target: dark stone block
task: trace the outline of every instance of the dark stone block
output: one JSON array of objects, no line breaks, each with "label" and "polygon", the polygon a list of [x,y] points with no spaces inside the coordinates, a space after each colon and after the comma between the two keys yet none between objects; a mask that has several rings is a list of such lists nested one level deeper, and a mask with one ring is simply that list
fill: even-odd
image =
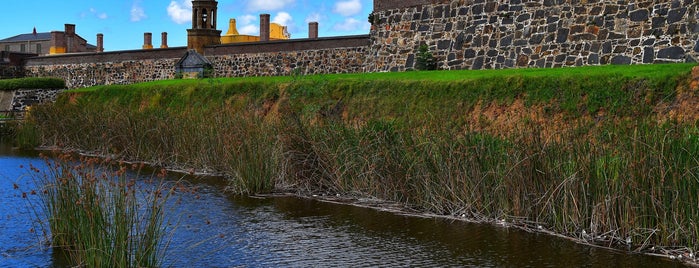
[{"label": "dark stone block", "polygon": [[420,26],[419,24],[418,30],[419,32],[423,32],[430,31],[430,25],[426,24],[421,24]]},{"label": "dark stone block", "polygon": [[[449,61],[448,66],[453,67],[457,66],[457,67],[463,64],[463,60],[452,60],[454,61]],[[461,69],[459,68],[455,68],[456,70]]]},{"label": "dark stone block", "polygon": [[445,30],[443,31],[447,32],[451,32],[453,28],[453,23],[450,22],[445,25]]},{"label": "dark stone block", "polygon": [[567,42],[569,31],[569,29],[565,28],[560,28],[559,30],[558,28],[556,43],[563,43]]},{"label": "dark stone block", "polygon": [[668,47],[670,48],[665,48],[658,51],[658,56],[656,57],[663,59],[683,59],[685,56],[685,52],[683,48],[679,47]]},{"label": "dark stone block", "polygon": [[537,44],[541,44],[545,36],[544,34],[534,34],[530,39],[529,43],[533,45]]},{"label": "dark stone block", "polygon": [[515,40],[513,45],[517,47],[524,46],[528,45],[528,40],[526,39],[519,39]]},{"label": "dark stone block", "polygon": [[553,59],[555,62],[560,63],[565,61],[567,56],[564,54],[559,54],[561,55],[556,55],[555,59],[554,57]]},{"label": "dark stone block", "polygon": [[666,21],[667,20],[663,17],[653,17],[652,20],[652,28],[660,28],[664,26]]},{"label": "dark stone block", "polygon": [[500,40],[500,46],[503,47],[507,47],[511,45],[513,40],[513,35],[508,35],[504,37]]},{"label": "dark stone block", "polygon": [[547,18],[547,24],[555,23],[559,21],[560,20],[559,17],[555,16],[551,16]]},{"label": "dark stone block", "polygon": [[640,44],[640,40],[638,39],[634,39],[630,41],[629,44],[631,46],[638,46]]},{"label": "dark stone block", "polygon": [[407,57],[405,66],[408,70],[409,69],[414,67],[415,59],[415,55],[413,54],[411,54]]},{"label": "dark stone block", "polygon": [[631,21],[635,21],[636,22],[640,21],[644,21],[648,19],[649,17],[649,11],[646,9],[640,9],[630,13],[630,17]]},{"label": "dark stone block", "polygon": [[472,22],[474,26],[475,25],[479,25],[488,23],[487,22],[487,19],[479,19],[481,20],[476,20]]},{"label": "dark stone block", "polygon": [[484,8],[482,4],[477,4],[472,6],[472,14],[476,15],[477,14],[482,14],[484,10]]},{"label": "dark stone block", "polygon": [[609,32],[607,39],[613,40],[611,39],[626,39],[626,35],[614,32]]},{"label": "dark stone block", "polygon": [[646,47],[644,48],[643,57],[643,62],[644,64],[648,64],[653,63],[654,59],[655,59],[654,54],[655,53],[653,48],[651,47]]},{"label": "dark stone block", "polygon": [[699,41],[698,40],[695,46],[694,49],[695,52],[699,52]]},{"label": "dark stone block", "polygon": [[589,55],[588,60],[588,64],[599,64],[599,54],[593,53]]},{"label": "dark stone block", "polygon": [[484,59],[483,57],[479,57],[475,59],[472,66],[471,65],[471,69],[476,70],[484,69],[483,68]]},{"label": "dark stone block", "polygon": [[655,42],[656,39],[652,38],[648,39],[646,39],[642,44],[642,45],[647,46],[653,46]]},{"label": "dark stone block", "polygon": [[475,58],[476,56],[476,51],[472,49],[466,49],[464,52],[464,58],[468,59]]},{"label": "dark stone block", "polygon": [[499,54],[497,50],[491,49],[493,50],[488,50],[488,52],[486,54],[487,56],[492,57],[498,56],[498,54]]},{"label": "dark stone block", "polygon": [[545,17],[546,15],[545,11],[543,10],[538,10],[535,12],[534,19],[540,19]]},{"label": "dark stone block", "polygon": [[631,64],[632,59],[630,57],[626,56],[618,55],[619,56],[614,56],[611,60],[611,64],[618,65],[627,65]]},{"label": "dark stone block", "polygon": [[523,6],[521,5],[517,5],[515,6],[510,6],[510,9],[508,10],[515,12],[521,11],[523,10]]},{"label": "dark stone block", "polygon": [[456,54],[452,52],[453,53],[451,53],[447,56],[447,60],[450,61],[452,61],[456,59]]},{"label": "dark stone block", "polygon": [[602,52],[603,54],[607,54],[612,52],[612,46],[611,42],[606,42],[602,44]]},{"label": "dark stone block", "polygon": [[455,50],[460,50],[463,48],[464,40],[464,33],[461,33],[455,38],[453,48]]},{"label": "dark stone block", "polygon": [[514,23],[514,19],[511,17],[504,17],[503,19],[502,17],[502,21],[501,24],[506,25],[512,24]]},{"label": "dark stone block", "polygon": [[543,5],[547,7],[550,7],[556,5],[556,1],[554,0],[544,0]]},{"label": "dark stone block", "polygon": [[619,11],[619,7],[618,5],[608,4],[605,6],[604,14],[608,14],[610,15],[617,14]]},{"label": "dark stone block", "polygon": [[523,14],[521,14],[521,15],[517,17],[517,22],[523,22],[529,20],[531,17],[531,15],[527,13]]},{"label": "dark stone block", "polygon": [[450,40],[441,40],[437,42],[437,49],[441,50],[445,50],[450,48],[451,46],[452,41]]},{"label": "dark stone block", "polygon": [[459,16],[464,16],[468,14],[469,8],[465,7],[463,7],[459,9]]},{"label": "dark stone block", "polygon": [[685,14],[687,10],[687,9],[685,6],[684,8],[676,9],[671,10],[668,14],[667,19],[667,23],[671,24],[676,22],[681,21]]},{"label": "dark stone block", "polygon": [[433,9],[432,17],[435,18],[442,18],[443,16],[444,11],[443,6],[435,6]]}]

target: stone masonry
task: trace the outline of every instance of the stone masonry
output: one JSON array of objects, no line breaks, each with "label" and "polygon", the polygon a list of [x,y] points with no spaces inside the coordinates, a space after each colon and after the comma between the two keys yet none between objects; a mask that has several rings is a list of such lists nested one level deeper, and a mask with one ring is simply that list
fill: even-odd
[{"label": "stone masonry", "polygon": [[633,64],[696,61],[699,57],[699,14],[696,0],[611,1],[591,0],[510,0],[406,1],[387,0],[375,2],[375,7],[389,7],[393,9],[375,10],[373,29],[371,33],[372,43],[369,56],[373,64],[367,66],[367,71],[401,71],[415,68],[415,53],[421,44],[426,44],[438,61],[438,69],[491,69],[525,67],[552,67],[615,64]]}]

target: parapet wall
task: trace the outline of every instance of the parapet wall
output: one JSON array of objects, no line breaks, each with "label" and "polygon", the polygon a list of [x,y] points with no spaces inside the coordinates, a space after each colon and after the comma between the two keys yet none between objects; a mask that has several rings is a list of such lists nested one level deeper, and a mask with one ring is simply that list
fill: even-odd
[{"label": "parapet wall", "polygon": [[98,85],[127,84],[158,80],[171,79],[175,77],[175,63],[186,53],[186,48],[173,48],[171,49],[143,50],[97,53],[68,54],[38,57],[27,59],[25,63],[25,75],[31,77],[56,77],[64,79],[68,88],[78,88]]},{"label": "parapet wall", "polygon": [[[213,46],[205,48],[205,55],[214,65],[214,76],[219,77],[289,75],[296,68],[307,74],[346,73],[363,72],[366,64],[365,57],[369,44],[369,35],[314,39],[307,39]],[[186,48],[170,48],[164,49],[142,50],[99,53],[70,54],[30,58],[25,63],[26,75],[32,77],[57,77],[65,79],[67,87],[72,88],[90,87],[95,85],[126,84],[176,78],[175,65],[186,52]]]},{"label": "parapet wall", "polygon": [[374,15],[375,23],[371,34],[372,42],[369,56],[375,63],[367,66],[367,71],[401,71],[414,68],[416,61],[415,56],[420,44],[426,44],[437,60],[438,69],[484,69],[526,67],[552,67],[611,64],[631,64],[696,61],[699,57],[699,23],[698,4],[693,0],[613,1],[587,0],[499,0],[495,1],[477,0],[442,1],[377,1]]},{"label": "parapet wall", "polygon": [[214,66],[215,75],[219,77],[262,76],[270,76],[289,75],[296,69],[305,74],[356,73],[364,72],[367,64],[366,57],[370,39],[368,35],[314,39],[306,39],[286,41],[275,41],[260,43],[237,44],[214,46],[206,48],[206,55]]}]

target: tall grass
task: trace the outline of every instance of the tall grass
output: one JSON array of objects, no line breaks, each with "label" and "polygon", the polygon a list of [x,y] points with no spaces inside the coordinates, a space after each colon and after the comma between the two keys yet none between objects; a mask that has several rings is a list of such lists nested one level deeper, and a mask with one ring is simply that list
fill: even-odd
[{"label": "tall grass", "polygon": [[[40,196],[39,213],[40,220],[47,223],[51,236],[51,245],[58,251],[64,253],[71,266],[88,267],[159,267],[164,256],[165,244],[162,239],[165,235],[164,214],[165,202],[172,193],[171,189],[158,184],[152,189],[138,189],[134,178],[130,177],[127,173],[131,168],[123,165],[117,170],[110,171],[112,167],[105,165],[101,160],[84,158],[76,159],[69,155],[62,155],[53,159],[46,158],[47,168],[40,170],[33,166],[29,167],[36,175],[37,183],[44,188],[37,192]],[[134,165],[134,169],[141,168]]]},{"label": "tall grass", "polygon": [[[509,222],[548,230],[610,246],[622,246],[641,251],[664,247],[682,247],[697,251],[699,206],[699,129],[694,121],[659,123],[657,107],[672,103],[691,66],[680,67],[681,71],[663,65],[650,72],[609,73],[588,67],[577,77],[568,69],[563,77],[528,71],[523,75],[504,76],[476,73],[484,77],[463,80],[397,81],[352,78],[344,79],[295,78],[274,83],[256,81],[218,84],[156,86],[151,83],[130,88],[116,87],[63,95],[57,104],[33,108],[32,113],[43,144],[150,162],[186,170],[190,169],[220,173],[230,179],[230,189],[240,193],[294,191],[304,194],[338,194],[375,197],[400,202],[417,209],[440,214]],[[541,125],[523,115],[507,129],[476,128],[477,105],[505,105],[524,99],[524,110],[545,107],[550,120]],[[672,72],[659,72],[667,67]]]}]

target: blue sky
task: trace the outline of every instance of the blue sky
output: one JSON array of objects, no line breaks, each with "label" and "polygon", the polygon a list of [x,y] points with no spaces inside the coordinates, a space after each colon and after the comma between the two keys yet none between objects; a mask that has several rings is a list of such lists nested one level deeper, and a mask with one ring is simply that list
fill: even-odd
[{"label": "blue sky", "polygon": [[[0,40],[20,34],[31,33],[34,27],[40,32],[63,31],[66,23],[75,24],[77,33],[92,44],[96,44],[96,34],[100,33],[104,34],[104,45],[106,51],[140,49],[143,44],[143,32],[153,32],[153,45],[157,48],[160,44],[160,32],[168,32],[168,45],[172,47],[179,46],[186,46],[186,29],[191,28],[191,0],[21,0],[7,4],[0,19]],[[228,29],[228,19],[235,18],[238,24],[238,31],[242,34],[259,35],[259,14],[266,13],[271,15],[272,22],[277,22],[287,26],[292,38],[304,38],[308,36],[308,21],[319,21],[319,37],[364,34],[368,34],[370,26],[366,20],[373,7],[373,0],[332,0],[328,1],[308,0],[218,0],[218,29],[225,33]]]}]

